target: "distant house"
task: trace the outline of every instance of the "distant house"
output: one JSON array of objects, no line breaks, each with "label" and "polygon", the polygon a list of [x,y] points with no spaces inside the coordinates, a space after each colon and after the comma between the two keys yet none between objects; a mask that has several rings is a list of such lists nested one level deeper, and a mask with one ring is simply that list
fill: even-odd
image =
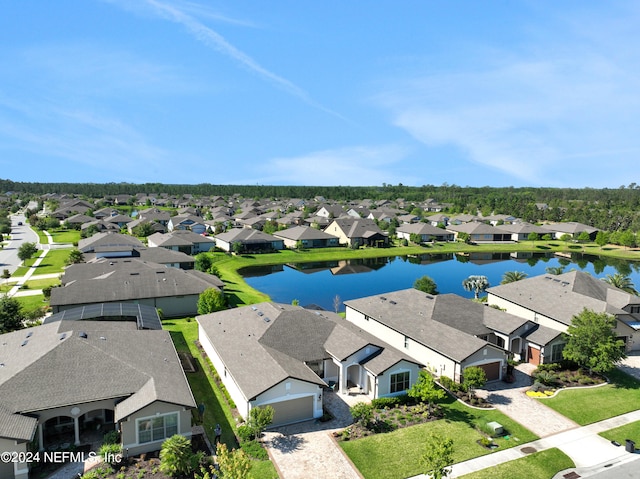
[{"label": "distant house", "polygon": [[551,234],[554,239],[560,239],[563,235],[568,234],[573,238],[576,239],[581,233],[586,232],[592,241],[594,240],[599,230],[591,226],[576,222],[560,222],[558,223],[553,223],[541,225],[541,226],[546,232]]},{"label": "distant house", "polygon": [[320,230],[306,226],[296,226],[288,229],[275,232],[273,236],[283,240],[285,247],[292,248],[296,248],[299,241],[303,248],[319,248],[339,246],[339,240],[337,237]]},{"label": "distant house", "polygon": [[388,235],[379,228],[373,219],[362,219],[346,217],[333,220],[324,230],[325,232],[338,237],[341,244],[345,244],[349,246],[367,246],[384,247],[388,245]]},{"label": "distant house", "polygon": [[502,379],[510,352],[520,351],[520,335],[527,329],[528,321],[517,316],[491,308],[453,294],[429,295],[415,289],[407,289],[346,301],[346,319],[362,329],[387,342],[425,366],[439,376],[447,376],[459,382],[466,367],[477,366],[484,370],[489,381]]},{"label": "distant house", "polygon": [[627,351],[640,351],[640,340],[637,335],[640,328],[640,297],[622,291],[584,272],[572,271],[559,275],[551,275],[547,274],[489,288],[488,292],[488,303],[496,305],[535,324],[537,329],[527,337],[522,359],[534,364],[556,362],[562,359],[562,352],[565,342],[560,333],[565,332],[575,315],[579,314],[585,308],[600,313],[606,312],[616,318],[616,331],[619,338],[623,340]]},{"label": "distant house", "polygon": [[360,393],[372,398],[403,394],[417,380],[420,364],[408,355],[390,346],[385,342],[349,323],[334,313],[308,310],[297,306],[274,303],[262,303],[247,307],[238,308],[196,317],[199,327],[199,341],[219,374],[241,415],[246,418],[253,407],[271,405],[275,411],[272,427],[318,418],[323,415],[323,392],[331,384],[335,384],[337,394]]},{"label": "distant house", "polygon": [[437,227],[441,224],[445,226],[446,227],[449,223],[449,216],[442,213],[435,213],[437,214],[430,215],[425,218],[432,226],[436,226]]},{"label": "distant house", "polygon": [[228,252],[234,252],[234,243],[240,243],[243,252],[255,252],[280,250],[284,248],[284,241],[272,235],[256,230],[249,228],[232,228],[232,229],[214,236],[216,247]]},{"label": "distant house", "polygon": [[[191,437],[191,411],[196,405],[169,333],[161,330],[138,330],[135,322],[124,321],[62,320],[30,328],[0,335],[0,451],[25,454],[32,443],[38,451],[53,450],[72,445],[79,447],[91,445],[97,431],[119,430],[123,449],[132,455],[158,450],[165,439],[175,434]],[[0,476],[4,479],[28,479],[29,463],[1,461]]]},{"label": "distant house", "polygon": [[410,240],[412,235],[416,235],[420,236],[420,242],[438,241],[445,242],[450,241],[454,241],[455,237],[454,233],[445,230],[426,223],[414,223],[412,224],[404,224],[399,226],[396,231],[398,238]]},{"label": "distant house", "polygon": [[204,220],[200,217],[195,216],[188,214],[183,215],[177,215],[173,217],[169,220],[168,227],[169,232],[176,230],[188,230],[193,232],[197,234],[201,234],[205,233],[206,229],[206,225],[204,224]]},{"label": "distant house", "polygon": [[449,219],[449,225],[459,225],[464,223],[475,222],[482,221],[480,220],[482,219],[475,215],[467,214],[459,214]]},{"label": "distant house", "polygon": [[496,228],[511,235],[511,241],[523,241],[528,240],[530,234],[533,233],[537,234],[540,238],[550,232],[539,226],[524,222],[518,223],[497,225]]},{"label": "distant house", "polygon": [[181,252],[190,255],[196,255],[202,252],[207,252],[215,248],[216,242],[212,238],[201,235],[188,230],[175,230],[167,234],[157,233],[150,235],[147,239],[149,247],[161,247],[169,250]]},{"label": "distant house", "polygon": [[469,240],[474,243],[492,243],[497,242],[512,241],[510,233],[487,224],[479,222],[470,222],[456,225],[452,223],[446,227],[447,230],[455,234],[456,239],[458,239],[460,233],[465,233],[469,235]]},{"label": "distant house", "polygon": [[221,288],[223,284],[217,277],[192,270],[184,270],[153,263],[149,263],[133,258],[102,258],[91,263],[74,264],[67,267],[61,279],[62,287],[52,288],[50,304],[54,313],[67,309],[99,303],[126,302],[151,306],[162,310],[166,317],[183,317],[197,314],[197,304],[200,293],[209,288]]}]

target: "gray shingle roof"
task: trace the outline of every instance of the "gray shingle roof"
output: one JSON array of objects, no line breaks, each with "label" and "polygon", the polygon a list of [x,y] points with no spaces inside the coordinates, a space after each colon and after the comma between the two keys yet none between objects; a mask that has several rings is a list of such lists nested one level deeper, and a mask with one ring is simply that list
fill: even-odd
[{"label": "gray shingle roof", "polygon": [[119,233],[105,232],[97,233],[89,238],[81,239],[78,244],[78,249],[84,253],[93,252],[98,247],[128,246],[129,247],[144,247],[143,243],[136,238],[129,235],[124,235]]},{"label": "gray shingle roof", "polygon": [[605,312],[615,315],[624,315],[629,314],[621,309],[628,304],[640,304],[640,298],[620,290],[584,272],[578,271],[573,271],[559,275],[546,274],[490,288],[486,291],[490,294],[519,305],[567,325],[571,324],[573,316],[578,314],[585,308],[598,312]]},{"label": "gray shingle roof", "polygon": [[253,306],[223,311],[197,317],[198,322],[219,356],[247,399],[251,399],[288,378],[294,378],[320,385],[325,385],[304,363],[325,359],[333,356],[341,360],[369,345],[374,345],[383,348],[382,352],[366,366],[376,373],[384,371],[402,359],[416,363],[412,359],[333,313],[308,310],[300,307],[274,303],[261,303]]},{"label": "gray shingle roof", "polygon": [[407,289],[344,302],[346,306],[360,312],[430,348],[450,358],[460,362],[487,345],[486,341],[480,339],[475,336],[490,333],[489,325],[485,324],[485,320],[491,325],[491,329],[506,330],[510,331],[522,323],[521,319],[500,311],[495,310],[453,294],[447,294],[434,296],[426,294],[415,289]]},{"label": "gray shingle roof", "polygon": [[318,240],[335,239],[335,236],[320,230],[307,226],[296,226],[288,229],[279,231],[274,233],[274,236],[278,238],[298,241],[299,240]]},{"label": "gray shingle roof", "polygon": [[63,287],[52,289],[50,306],[82,305],[83,304],[134,300],[169,297],[184,295],[198,295],[206,289],[215,286],[218,279],[212,276],[209,280],[202,276],[191,274],[187,271],[176,268],[169,268],[159,264],[146,262],[136,259],[115,259],[103,258],[91,263],[81,263],[68,266],[62,278]]},{"label": "gray shingle roof", "polygon": [[[69,329],[70,325],[78,327],[81,323],[61,321],[11,333],[0,336],[0,375],[0,411],[20,414],[106,399],[137,397],[135,404],[140,408],[156,400],[195,408],[195,403],[170,336],[166,331],[132,330],[127,323],[86,321],[76,329]],[[124,406],[124,402],[116,406],[116,421],[138,409]],[[21,425],[23,434],[30,422],[16,419],[11,429]],[[0,437],[7,432],[4,421],[0,421]],[[86,337],[80,337],[79,331],[87,332]],[[152,387],[147,385],[152,380]]]}]

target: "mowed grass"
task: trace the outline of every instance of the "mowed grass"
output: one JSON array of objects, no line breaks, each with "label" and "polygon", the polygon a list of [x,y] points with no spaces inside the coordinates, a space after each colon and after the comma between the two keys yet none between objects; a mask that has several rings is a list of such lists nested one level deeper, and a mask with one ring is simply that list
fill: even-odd
[{"label": "mowed grass", "polygon": [[599,387],[574,389],[562,391],[553,398],[539,400],[556,411],[581,425],[586,425],[636,410],[640,404],[640,381],[615,368],[609,375],[609,384]]},{"label": "mowed grass", "polygon": [[46,255],[33,274],[35,275],[57,273],[62,273],[67,260],[72,249],[57,249],[48,251]]},{"label": "mowed grass", "polygon": [[79,242],[81,238],[80,231],[71,229],[71,230],[62,229],[60,230],[48,230],[51,235],[54,243],[69,243],[71,244]]},{"label": "mowed grass", "polygon": [[58,278],[47,278],[45,279],[30,280],[25,283],[26,287],[25,289],[36,290],[40,290],[48,286],[59,285],[61,280]]},{"label": "mowed grass", "polygon": [[611,441],[616,441],[622,445],[624,445],[626,440],[630,439],[634,441],[640,446],[640,420],[632,423],[622,426],[600,433],[599,435],[604,438]]},{"label": "mowed grass", "polygon": [[522,458],[504,463],[473,473],[461,476],[462,479],[550,479],[557,473],[566,469],[575,467],[574,462],[565,454],[557,448],[554,448],[535,453]]},{"label": "mowed grass", "polygon": [[48,302],[44,300],[44,297],[42,294],[14,297],[20,304],[24,312],[27,313],[35,311],[48,306]]},{"label": "mowed grass", "polygon": [[[191,353],[197,364],[197,371],[193,373],[186,373],[196,404],[205,404],[204,423],[205,432],[213,444],[214,436],[214,429],[216,424],[220,424],[223,432],[221,440],[231,449],[238,447],[235,440],[236,422],[226,402],[223,394],[207,371],[205,363],[194,342],[198,339],[198,324],[191,318],[163,320],[163,329],[169,331],[177,351]],[[250,472],[252,479],[277,479],[278,475],[274,466],[270,461],[264,461],[252,460],[252,467]],[[199,422],[199,414],[195,413],[194,418]]]},{"label": "mowed grass", "polygon": [[495,451],[517,446],[535,440],[537,436],[497,410],[483,410],[470,408],[449,397],[442,403],[445,410],[445,419],[405,428],[398,429],[390,433],[378,434],[352,441],[345,441],[338,443],[366,479],[392,479],[410,477],[422,473],[420,462],[425,447],[424,438],[432,432],[454,439],[454,462],[459,462],[492,453],[476,442],[483,436],[475,427],[495,420],[503,425],[509,439],[499,438],[494,441],[500,446]]},{"label": "mowed grass", "polygon": [[[640,399],[640,381],[617,369],[609,373],[609,384],[600,387],[577,389],[563,391],[555,397],[544,400],[544,403],[581,425],[585,425],[636,410]],[[601,408],[602,404],[606,404],[607,408]]]}]

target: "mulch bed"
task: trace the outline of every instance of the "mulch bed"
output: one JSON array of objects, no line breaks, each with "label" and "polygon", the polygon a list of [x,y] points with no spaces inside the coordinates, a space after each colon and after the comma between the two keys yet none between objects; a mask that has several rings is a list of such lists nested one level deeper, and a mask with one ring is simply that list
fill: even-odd
[{"label": "mulch bed", "polygon": [[441,419],[444,415],[441,407],[434,404],[430,415],[426,404],[418,404],[414,405],[403,405],[392,408],[387,408],[374,411],[374,420],[366,427],[358,423],[355,423],[341,431],[334,432],[333,435],[336,439],[343,441],[352,440],[380,433],[389,432],[398,429]]}]

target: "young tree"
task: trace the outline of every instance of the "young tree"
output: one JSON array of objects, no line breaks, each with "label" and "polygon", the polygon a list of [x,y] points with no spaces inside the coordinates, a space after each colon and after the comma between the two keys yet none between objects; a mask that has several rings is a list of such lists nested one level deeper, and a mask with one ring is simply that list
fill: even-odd
[{"label": "young tree", "polygon": [[426,402],[428,405],[429,416],[431,414],[432,408],[432,403],[445,398],[446,394],[436,383],[432,375],[428,371],[421,370],[418,379],[408,391],[407,394],[411,397],[418,399],[422,402]]},{"label": "young tree", "polygon": [[546,273],[553,275],[559,275],[563,274],[564,270],[564,266],[560,266],[554,267],[555,266],[550,266],[545,269]]},{"label": "young tree", "polygon": [[423,467],[424,474],[433,479],[442,479],[447,477],[451,471],[451,466],[454,462],[453,455],[453,449],[454,441],[450,438],[446,438],[436,433],[431,433],[427,438],[425,446],[425,451],[421,458],[421,463]]},{"label": "young tree", "polygon": [[553,239],[551,234],[547,233],[540,238],[544,241],[551,241]]},{"label": "young tree", "polygon": [[485,371],[481,368],[476,366],[471,366],[464,369],[463,374],[463,385],[469,394],[470,398],[474,396],[474,390],[483,386],[486,382],[486,375]]},{"label": "young tree", "polygon": [[373,418],[373,406],[370,404],[362,402],[359,402],[350,407],[350,412],[354,421],[362,425],[363,427],[368,428]]},{"label": "young tree", "polygon": [[624,350],[624,342],[618,339],[615,330],[616,320],[613,316],[606,313],[600,313],[584,308],[581,313],[574,315],[565,335],[567,341],[562,352],[564,358],[574,362],[582,367],[588,368],[590,372],[605,373],[613,369],[617,363],[626,357]]},{"label": "young tree", "polygon": [[145,238],[153,234],[154,234],[155,230],[152,224],[148,221],[144,221],[132,229],[132,232],[134,236]]},{"label": "young tree", "polygon": [[506,284],[514,282],[519,281],[526,278],[528,275],[527,273],[518,271],[506,271],[503,275],[501,282],[501,284]]},{"label": "young tree", "polygon": [[577,240],[582,243],[585,243],[590,241],[590,235],[585,230],[578,235]]},{"label": "young tree", "polygon": [[533,243],[538,240],[539,240],[539,234],[534,232],[532,232],[528,234],[528,240],[532,242]]},{"label": "young tree", "polygon": [[572,235],[567,233],[565,233],[561,235],[560,240],[566,243],[567,243],[573,239]]},{"label": "young tree", "polygon": [[204,272],[208,272],[212,265],[212,261],[210,255],[204,252],[196,255],[195,257],[194,268],[198,271]]},{"label": "young tree", "polygon": [[217,288],[211,288],[207,289],[200,294],[197,305],[198,314],[207,314],[225,309],[227,306],[227,302],[224,293]]},{"label": "young tree", "polygon": [[429,294],[436,295],[438,294],[436,282],[432,278],[428,276],[423,276],[415,280],[413,287],[418,290]]},{"label": "young tree", "polygon": [[38,251],[36,244],[32,242],[25,242],[19,247],[18,252],[18,258],[22,261],[29,259]]},{"label": "young tree", "polygon": [[462,281],[463,288],[467,291],[473,291],[475,299],[479,299],[479,294],[485,291],[490,285],[487,277],[482,275],[472,275]]},{"label": "young tree", "polygon": [[[249,473],[251,469],[251,461],[242,449],[229,451],[225,444],[219,444],[217,447],[217,458],[220,469],[221,477],[225,479],[247,479],[250,477]],[[219,476],[211,476],[215,478]]]},{"label": "young tree", "polygon": [[608,234],[604,231],[601,230],[597,232],[595,240],[595,243],[602,249],[604,245],[608,244],[609,238],[608,239]]},{"label": "young tree", "polygon": [[636,290],[632,279],[628,276],[619,273],[612,274],[608,274],[605,278],[602,278],[603,281],[615,287],[631,294],[638,295],[638,291]]},{"label": "young tree", "polygon": [[84,257],[83,253],[79,250],[77,249],[73,249],[70,253],[68,259],[67,257],[66,263],[67,265],[76,264],[84,262]]},{"label": "young tree", "polygon": [[26,317],[22,310],[20,302],[16,299],[3,294],[0,298],[0,334],[2,334],[23,328],[23,322],[26,318]]},{"label": "young tree", "polygon": [[252,430],[256,439],[257,439],[261,436],[263,431],[272,423],[275,411],[273,407],[269,405],[262,407],[255,407],[250,410],[249,417],[247,423]]}]

